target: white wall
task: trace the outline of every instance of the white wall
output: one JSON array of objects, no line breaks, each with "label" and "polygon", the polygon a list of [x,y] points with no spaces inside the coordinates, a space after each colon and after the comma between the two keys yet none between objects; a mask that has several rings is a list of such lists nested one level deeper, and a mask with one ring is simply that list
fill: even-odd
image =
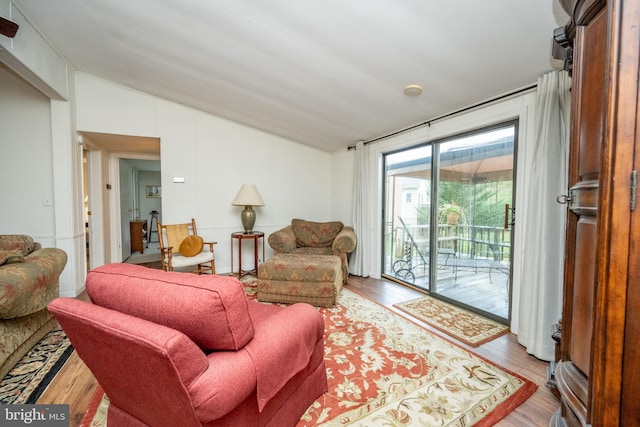
[{"label": "white wall", "polygon": [[0,65],[0,195],[2,200],[0,204],[0,234],[28,234],[45,246],[53,246],[55,234],[54,211],[54,201],[51,127],[51,108],[49,99],[15,74]]},{"label": "white wall", "polygon": [[345,149],[332,154],[332,214],[335,219],[343,222],[344,224],[353,225],[352,215],[353,211],[354,175],[355,150],[349,150]]},{"label": "white wall", "polygon": [[[207,240],[217,241],[216,254],[217,273],[230,272],[231,260],[231,233],[240,230],[240,207],[230,206],[242,183],[256,183],[266,206],[256,208],[257,216],[255,229],[269,234],[290,222],[295,217],[318,221],[333,220],[332,193],[333,188],[332,155],[322,151],[168,101],[128,89],[83,73],[76,73],[77,127],[79,131],[158,137],[161,143],[162,205],[161,212],[165,223],[188,221],[192,217],[196,218],[199,233]],[[173,183],[173,177],[184,177],[184,184]],[[267,259],[272,255],[265,242]],[[248,251],[243,261],[252,259]],[[119,248],[115,248],[111,253],[120,253]],[[251,266],[243,263],[243,270]]]},{"label": "white wall", "polygon": [[28,234],[45,247],[57,247],[64,250],[68,256],[67,264],[60,278],[60,295],[74,297],[83,286],[86,267],[84,243],[84,222],[82,218],[82,196],[79,192],[82,187],[82,162],[80,149],[71,142],[70,131],[72,125],[71,110],[68,102],[50,99],[13,72],[0,65],[0,168],[0,234]]}]

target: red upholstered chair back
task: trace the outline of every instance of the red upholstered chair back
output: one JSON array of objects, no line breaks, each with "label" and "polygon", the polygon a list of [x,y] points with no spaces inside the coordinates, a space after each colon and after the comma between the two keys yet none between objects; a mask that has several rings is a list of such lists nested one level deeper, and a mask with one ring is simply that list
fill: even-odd
[{"label": "red upholstered chair back", "polygon": [[92,304],[69,298],[59,298],[50,303],[49,308],[65,331],[77,351],[110,398],[108,426],[227,426],[246,425],[277,427],[293,426],[316,398],[327,390],[323,338],[324,325],[322,315],[309,304],[295,304],[286,308],[249,301],[240,282],[231,277],[168,272],[132,265],[117,263],[99,267],[88,272],[86,286]]},{"label": "red upholstered chair back", "polygon": [[[206,369],[207,363],[204,353],[191,339],[179,331],[99,306],[68,298],[58,298],[49,305],[49,309],[54,315],[67,334],[78,354],[90,369],[110,399],[109,424],[119,425],[118,420],[132,422],[127,414],[148,425],[200,426],[187,390],[190,383]],[[126,413],[120,414],[119,409]]]}]

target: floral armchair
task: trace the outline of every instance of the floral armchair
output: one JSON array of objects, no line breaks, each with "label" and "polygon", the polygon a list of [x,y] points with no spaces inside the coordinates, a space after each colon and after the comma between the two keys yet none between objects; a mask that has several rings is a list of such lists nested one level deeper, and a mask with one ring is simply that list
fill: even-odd
[{"label": "floral armchair", "polygon": [[23,356],[45,335],[56,325],[55,319],[46,309],[48,303],[59,296],[59,277],[67,262],[67,255],[63,250],[56,248],[43,248],[28,235],[0,235],[0,379],[4,377]]},{"label": "floral armchair", "polygon": [[276,254],[283,253],[318,255],[337,255],[341,261],[343,284],[348,283],[348,255],[356,248],[357,240],[353,227],[344,226],[342,222],[337,221],[331,222],[315,222],[299,219],[293,219],[290,225],[271,234],[268,239],[269,244]]}]

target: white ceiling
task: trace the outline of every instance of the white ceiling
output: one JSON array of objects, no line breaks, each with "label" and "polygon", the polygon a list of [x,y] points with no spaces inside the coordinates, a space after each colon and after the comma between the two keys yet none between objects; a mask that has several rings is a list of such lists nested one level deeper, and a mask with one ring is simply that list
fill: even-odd
[{"label": "white ceiling", "polygon": [[[535,83],[540,75],[552,69],[551,48],[553,30],[569,20],[555,0],[118,0],[13,0],[75,69],[330,152],[341,150],[359,140],[369,140]],[[421,96],[413,98],[403,95],[404,85],[419,84],[425,88]]]}]

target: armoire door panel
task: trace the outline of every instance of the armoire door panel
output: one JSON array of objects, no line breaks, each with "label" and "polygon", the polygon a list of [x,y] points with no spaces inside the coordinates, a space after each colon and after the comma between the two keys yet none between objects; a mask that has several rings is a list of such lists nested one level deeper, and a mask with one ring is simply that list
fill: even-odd
[{"label": "armoire door panel", "polygon": [[595,274],[597,235],[596,218],[591,216],[584,216],[579,219],[576,229],[576,251],[574,263],[573,305],[571,322],[572,328],[571,347],[569,353],[569,359],[578,369],[588,377],[589,375],[592,338],[595,283]]},{"label": "armoire door panel", "polygon": [[582,425],[586,424],[589,417],[590,404],[589,391],[591,387],[590,380],[597,280],[597,227],[601,156],[605,131],[604,122],[606,118],[604,113],[606,102],[605,90],[606,84],[607,16],[604,9],[590,21],[577,27],[576,34],[575,66],[573,76],[571,137],[569,170],[570,196],[568,226],[567,242],[572,242],[567,247],[565,268],[572,273],[564,275],[571,280],[565,283],[565,297],[569,303],[563,314],[563,325],[567,325],[570,336],[563,337],[562,386],[558,385],[563,401],[563,419],[570,425],[577,421]]},{"label": "armoire door panel", "polygon": [[597,180],[600,167],[600,159],[602,142],[604,137],[604,124],[603,107],[606,103],[605,96],[605,86],[606,64],[603,60],[606,56],[606,35],[607,25],[606,14],[603,10],[587,27],[581,27],[579,34],[581,45],[586,47],[580,50],[580,80],[579,84],[580,98],[589,101],[580,103],[578,113],[579,132],[578,136],[579,146],[579,164],[578,173],[581,180]]},{"label": "armoire door panel", "polygon": [[640,0],[560,0],[571,18],[563,30],[566,40],[556,39],[562,42],[572,75],[572,95],[568,181],[569,187],[563,295],[562,332],[560,343],[560,362],[556,365],[555,378],[561,398],[560,409],[549,422],[551,427],[596,426],[640,426],[640,255],[640,208],[633,208],[633,178],[640,166]]}]

